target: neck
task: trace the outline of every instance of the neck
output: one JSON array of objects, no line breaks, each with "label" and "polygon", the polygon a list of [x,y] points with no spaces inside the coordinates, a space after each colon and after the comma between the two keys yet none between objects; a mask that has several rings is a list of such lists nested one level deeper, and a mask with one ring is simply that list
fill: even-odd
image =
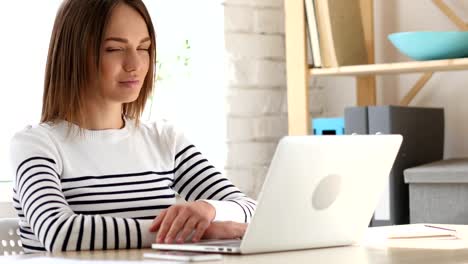
[{"label": "neck", "polygon": [[100,105],[89,103],[86,108],[86,120],[84,124],[80,124],[80,127],[91,130],[119,129],[123,128],[125,124],[122,115],[122,104],[119,103],[115,104],[110,104]]}]

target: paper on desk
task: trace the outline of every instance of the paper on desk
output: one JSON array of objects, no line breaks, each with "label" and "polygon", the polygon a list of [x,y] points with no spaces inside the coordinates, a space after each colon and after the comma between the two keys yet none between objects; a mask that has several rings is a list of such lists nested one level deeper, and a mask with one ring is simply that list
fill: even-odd
[{"label": "paper on desk", "polygon": [[445,230],[433,228],[429,228],[423,224],[412,224],[410,225],[405,225],[378,227],[369,228],[360,245],[371,248],[387,249],[392,248],[418,249],[445,250],[468,249],[468,225],[448,225],[430,224],[439,227],[451,229],[456,231]]},{"label": "paper on desk", "polygon": [[458,238],[456,230],[447,230],[450,229],[442,225],[431,225],[420,224],[416,225],[404,225],[397,228],[391,231],[387,235],[387,239],[402,239],[427,238],[450,239],[454,239]]}]

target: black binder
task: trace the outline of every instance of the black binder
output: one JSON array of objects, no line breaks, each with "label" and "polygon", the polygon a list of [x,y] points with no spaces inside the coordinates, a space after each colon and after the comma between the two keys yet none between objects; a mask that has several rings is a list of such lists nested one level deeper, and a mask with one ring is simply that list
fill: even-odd
[{"label": "black binder", "polygon": [[366,107],[350,107],[345,109],[345,134],[374,134],[378,133],[385,134],[401,134],[403,137],[403,142],[392,169],[389,179],[388,189],[386,191],[388,202],[379,204],[371,224],[373,226],[404,224],[409,224],[409,210],[408,187],[404,181],[403,171],[408,168],[443,159],[444,137],[444,112],[443,108],[406,107],[399,106],[370,106]]}]

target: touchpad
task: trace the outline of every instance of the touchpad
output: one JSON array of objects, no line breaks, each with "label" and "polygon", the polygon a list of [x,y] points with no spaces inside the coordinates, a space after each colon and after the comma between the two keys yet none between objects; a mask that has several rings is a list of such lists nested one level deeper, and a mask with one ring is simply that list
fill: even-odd
[{"label": "touchpad", "polygon": [[323,210],[331,206],[338,196],[340,192],[342,183],[342,176],[335,174],[330,174],[321,180],[315,189],[312,196],[312,203],[313,207],[317,210]]}]

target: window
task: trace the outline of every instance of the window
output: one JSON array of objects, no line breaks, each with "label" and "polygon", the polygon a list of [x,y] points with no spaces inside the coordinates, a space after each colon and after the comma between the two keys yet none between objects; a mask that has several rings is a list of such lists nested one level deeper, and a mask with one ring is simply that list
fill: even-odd
[{"label": "window", "polygon": [[[156,85],[154,100],[148,102],[143,120],[153,120],[159,118],[166,118],[180,125],[214,165],[221,169],[224,164],[225,155],[224,138],[224,80],[223,76],[224,30],[223,8],[221,1],[203,0],[145,0],[157,32],[158,73],[160,79]],[[44,73],[50,36],[56,12],[62,0],[37,1],[33,0],[16,0],[0,2],[0,34],[2,38],[0,45],[0,74],[2,78],[2,101],[0,105],[3,120],[0,132],[0,181],[11,180],[13,176],[9,162],[9,143],[12,135],[29,124],[37,124],[40,118],[42,99]]]},{"label": "window", "polygon": [[44,75],[49,40],[56,11],[61,1],[57,0],[40,1],[26,0],[2,1],[0,5],[0,34],[2,38],[0,45],[0,75],[2,80],[1,89],[3,94],[0,108],[3,118],[0,133],[0,180],[11,180],[14,176],[10,169],[9,150],[9,142],[14,133],[22,129],[28,124],[37,124],[40,118]]},{"label": "window", "polygon": [[[225,112],[224,55],[224,8],[221,1],[209,0],[146,0],[145,2],[152,15],[157,34],[158,61],[162,63],[161,78],[156,84],[155,93],[151,114],[151,118],[166,118],[181,126],[188,136],[200,149],[215,167],[222,170],[226,156],[225,137]],[[184,66],[185,59],[188,59],[188,65]]]}]

